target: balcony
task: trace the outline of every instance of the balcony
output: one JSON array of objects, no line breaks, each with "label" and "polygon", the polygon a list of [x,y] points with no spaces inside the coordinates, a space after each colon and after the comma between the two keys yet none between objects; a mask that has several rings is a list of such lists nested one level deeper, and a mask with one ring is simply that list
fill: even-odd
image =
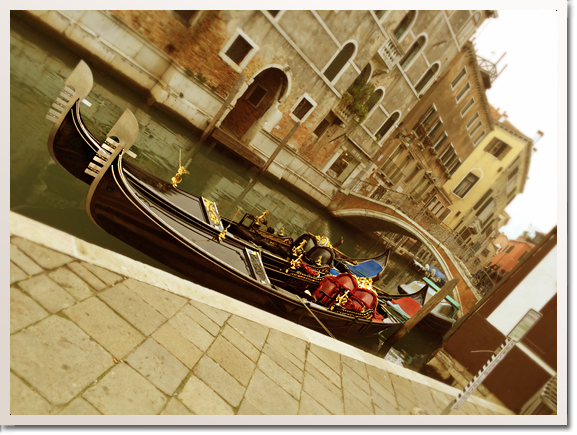
[{"label": "balcony", "polygon": [[388,34],[389,38],[385,43],[378,51],[378,55],[379,54],[387,69],[387,73],[391,71],[394,66],[404,54],[403,50],[396,39]]}]

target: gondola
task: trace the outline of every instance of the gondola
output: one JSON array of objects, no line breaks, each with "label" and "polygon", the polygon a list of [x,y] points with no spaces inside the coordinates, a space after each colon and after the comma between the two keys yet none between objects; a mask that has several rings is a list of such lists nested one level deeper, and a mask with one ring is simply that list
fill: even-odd
[{"label": "gondola", "polygon": [[[449,296],[448,296],[419,322],[418,326],[426,332],[433,335],[438,336],[444,335],[455,323],[455,317],[461,306]],[[433,281],[426,277],[421,281],[415,281],[409,284],[402,284],[398,286],[398,292],[402,295],[413,295],[417,294],[421,295],[425,294],[424,300],[418,300],[414,298],[411,300],[404,300],[402,304],[398,307],[394,307],[403,318],[407,319],[440,289]]]},{"label": "gondola", "polygon": [[[401,323],[400,318],[381,305],[379,318],[362,318],[318,304],[312,296],[315,286],[300,288],[297,279],[292,285],[286,281],[295,277],[287,268],[285,259],[234,233],[237,225],[230,232],[233,221],[221,221],[216,204],[209,199],[193,195],[178,188],[179,177],[186,172],[181,165],[171,184],[143,170],[133,163],[135,156],[129,149],[138,137],[138,125],[132,113],[127,109],[109,132],[105,141],[101,143],[85,126],[80,111],[80,104],[93,87],[92,72],[82,60],[66,81],[63,89],[46,116],[54,125],[49,135],[48,146],[51,157],[68,172],[89,185],[86,201],[86,211],[92,221],[103,230],[173,269],[191,280],[207,287],[315,330],[339,337],[368,337]],[[293,247],[302,249],[310,240],[305,237]],[[318,269],[329,265],[310,257]],[[293,265],[298,265],[299,251],[293,251]],[[319,251],[322,258],[327,254]]]}]

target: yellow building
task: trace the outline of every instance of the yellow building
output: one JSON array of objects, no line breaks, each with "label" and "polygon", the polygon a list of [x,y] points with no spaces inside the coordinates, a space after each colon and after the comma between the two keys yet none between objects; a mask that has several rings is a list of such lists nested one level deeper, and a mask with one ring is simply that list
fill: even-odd
[{"label": "yellow building", "polygon": [[487,129],[476,132],[471,139],[475,145],[475,149],[460,165],[451,178],[445,183],[444,188],[449,194],[453,203],[450,214],[446,218],[444,222],[451,230],[456,231],[467,244],[477,250],[486,238],[490,236],[498,227],[500,214],[516,195],[523,192],[530,164],[533,145],[533,140],[521,133],[497,110],[491,107],[491,115],[494,121],[494,130]]}]

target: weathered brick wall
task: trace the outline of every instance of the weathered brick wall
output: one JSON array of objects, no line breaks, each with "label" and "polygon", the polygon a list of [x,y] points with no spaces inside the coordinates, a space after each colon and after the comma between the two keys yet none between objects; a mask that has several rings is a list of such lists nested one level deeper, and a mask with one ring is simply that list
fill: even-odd
[{"label": "weathered brick wall", "polygon": [[239,75],[220,58],[218,54],[231,35],[227,32],[227,24],[222,18],[222,11],[203,11],[203,14],[195,24],[190,28],[182,23],[172,12],[164,10],[158,11],[136,10],[118,10],[112,12],[132,28],[156,46],[174,59],[178,64],[187,69],[202,81],[204,79],[207,85],[215,88],[221,96],[227,96]]}]

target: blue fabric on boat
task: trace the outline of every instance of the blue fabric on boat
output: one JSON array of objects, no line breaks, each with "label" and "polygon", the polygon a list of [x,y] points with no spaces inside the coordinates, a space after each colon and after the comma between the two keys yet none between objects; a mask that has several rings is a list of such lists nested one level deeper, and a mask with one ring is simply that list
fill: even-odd
[{"label": "blue fabric on boat", "polygon": [[342,272],[337,271],[339,270],[333,269],[331,267],[330,272],[333,276],[336,276],[340,274]]},{"label": "blue fabric on boat", "polygon": [[368,260],[356,265],[346,264],[346,267],[354,274],[361,277],[365,277],[369,278],[375,276],[383,270],[382,266],[374,260]]},{"label": "blue fabric on boat", "polygon": [[441,286],[445,284],[446,282],[446,276],[438,269],[432,266],[429,266],[430,270],[434,271],[435,272],[434,276],[440,278],[441,280]]}]

